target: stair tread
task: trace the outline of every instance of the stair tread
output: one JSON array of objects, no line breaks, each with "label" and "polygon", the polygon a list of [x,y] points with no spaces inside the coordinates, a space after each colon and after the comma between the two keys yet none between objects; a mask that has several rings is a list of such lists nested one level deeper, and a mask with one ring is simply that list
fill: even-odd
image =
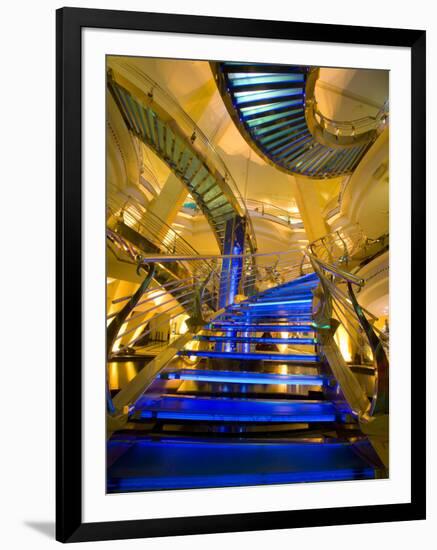
[{"label": "stair tread", "polygon": [[290,401],[267,399],[253,399],[218,397],[193,397],[153,394],[145,394],[137,401],[133,415],[133,419],[139,419],[143,420],[149,418],[167,419],[231,421],[258,422],[331,422],[335,420],[336,414],[336,408],[331,402],[314,400],[302,400]]},{"label": "stair tread", "polygon": [[317,363],[319,360],[319,356],[312,354],[290,354],[271,352],[238,352],[216,351],[192,350],[183,350],[177,353],[181,356],[192,356],[204,358],[233,359],[238,359],[245,360],[254,359],[264,361],[279,361],[313,363]]},{"label": "stair tread", "polygon": [[282,344],[309,345],[315,345],[318,341],[314,338],[292,338],[270,337],[250,337],[238,336],[239,337],[230,336],[199,335],[194,337],[194,340],[214,342],[227,342],[250,343]]},{"label": "stair tread", "polygon": [[245,323],[243,324],[215,321],[209,325],[214,330],[232,329],[241,332],[241,331],[248,332],[280,332],[284,331],[291,332],[313,332],[317,329],[311,324],[276,324],[272,323],[266,324],[251,324]]},{"label": "stair tread", "polygon": [[167,489],[224,486],[255,485],[263,484],[307,482],[352,479],[370,479],[375,477],[375,465],[365,460],[363,456],[372,456],[370,445],[366,439],[352,443],[343,441],[323,442],[279,440],[274,439],[245,441],[216,439],[210,442],[202,438],[164,437],[155,438],[148,437],[120,436],[109,441],[108,448],[108,459],[113,463],[108,470],[108,492],[140,491],[166,488]]},{"label": "stair tread", "polygon": [[198,381],[249,384],[280,384],[295,385],[318,386],[322,385],[328,381],[330,377],[319,375],[289,374],[276,374],[274,373],[228,370],[190,369],[178,369],[162,373],[161,378],[168,379],[193,380]]}]

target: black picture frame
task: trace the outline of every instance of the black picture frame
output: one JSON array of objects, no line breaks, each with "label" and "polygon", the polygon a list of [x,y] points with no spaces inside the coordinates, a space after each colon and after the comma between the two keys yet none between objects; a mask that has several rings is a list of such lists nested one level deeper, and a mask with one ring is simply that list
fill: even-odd
[{"label": "black picture frame", "polygon": [[81,32],[83,28],[98,28],[262,38],[404,47],[411,49],[412,153],[411,175],[412,185],[412,289],[412,319],[425,319],[425,150],[425,59],[426,31],[400,29],[302,23],[88,9],[64,8],[57,11],[57,107],[57,321],[56,448],[57,473],[56,538],[62,542],[88,541],[319,526],[400,521],[425,519],[425,416],[425,348],[420,323],[412,323],[411,341],[420,339],[421,345],[413,348],[414,374],[411,387],[412,412],[411,503],[253,513],[208,516],[82,523],[81,363],[82,345],[82,263],[81,114]]}]

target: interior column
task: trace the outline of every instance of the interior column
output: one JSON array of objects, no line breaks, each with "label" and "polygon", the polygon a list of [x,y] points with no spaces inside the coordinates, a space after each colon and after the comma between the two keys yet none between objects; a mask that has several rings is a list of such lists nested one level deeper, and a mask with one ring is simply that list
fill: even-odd
[{"label": "interior column", "polygon": [[315,181],[309,178],[302,176],[295,176],[293,184],[294,188],[294,192],[296,200],[308,240],[311,242],[324,236],[329,233],[329,229],[322,215],[322,211],[317,190],[315,186]]}]

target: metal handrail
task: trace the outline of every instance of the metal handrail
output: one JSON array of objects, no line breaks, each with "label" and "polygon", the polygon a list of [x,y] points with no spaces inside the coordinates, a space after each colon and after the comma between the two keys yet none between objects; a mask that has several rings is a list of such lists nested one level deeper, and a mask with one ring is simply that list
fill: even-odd
[{"label": "metal handrail", "polygon": [[256,211],[263,216],[267,216],[274,221],[294,227],[303,227],[301,217],[299,213],[294,213],[292,214],[286,210],[264,201],[249,198],[245,200],[249,212]]},{"label": "metal handrail", "polygon": [[374,116],[370,115],[353,120],[334,120],[322,114],[318,106],[315,96],[315,88],[319,74],[319,68],[313,68],[308,73],[305,92],[306,96],[305,105],[305,116],[309,131],[318,142],[328,147],[353,147],[362,146],[362,148],[368,148],[377,138],[387,126],[389,114],[388,109],[388,102],[385,102],[378,113]]},{"label": "metal handrail", "polygon": [[[285,251],[270,253],[192,256],[164,255],[142,255],[131,243],[125,243],[123,238],[117,234],[114,239],[112,231],[107,229],[111,243],[118,248],[121,254],[127,255],[127,260],[133,265],[147,269],[151,265],[162,265],[166,262],[185,262],[190,263],[209,260],[214,260],[208,272],[193,277],[180,286],[171,288],[167,291],[161,288],[148,289],[145,294],[156,290],[162,301],[156,303],[156,295],[150,296],[138,302],[135,306],[144,308],[132,314],[123,321],[122,326],[135,320],[133,324],[118,334],[115,341],[119,341],[132,334],[133,338],[118,349],[122,351],[134,345],[150,333],[151,329],[142,330],[152,319],[155,327],[171,318],[176,317],[185,311],[190,315],[199,317],[199,303],[203,309],[202,314],[208,315],[218,309],[220,292],[228,286],[231,270],[240,282],[239,293],[247,295],[248,290],[264,283],[280,281],[282,284],[295,278],[312,268],[310,264],[304,262],[305,256],[304,251],[297,246]],[[224,272],[225,260],[235,262],[235,266]],[[121,305],[129,300],[131,296],[124,296]],[[116,317],[113,312],[108,316],[108,320]]]},{"label": "metal handrail", "polygon": [[[366,284],[364,280],[343,269],[341,265],[348,264],[351,252],[356,250],[356,243],[351,240],[347,241],[336,231],[310,244],[307,250],[307,255],[320,279],[321,285],[320,291],[319,324],[333,332],[321,340],[331,351],[335,345],[332,337],[338,325],[331,323],[333,314],[338,323],[342,325],[361,354],[364,355],[365,344],[371,349],[375,366],[375,387],[371,402],[368,406],[360,391],[359,384],[348,375],[348,386],[344,393],[351,407],[358,415],[361,421],[369,422],[377,416],[386,415],[388,411],[388,362],[385,350],[387,343],[381,339],[382,333],[370,324],[378,318],[359,305],[352,286],[360,288]],[[337,360],[336,368],[343,372],[347,367]],[[328,255],[330,262],[321,259],[320,255]],[[341,290],[340,285],[346,285],[346,293]],[[327,246],[334,243],[337,248]],[[363,337],[367,339],[367,344],[363,341]]]},{"label": "metal handrail", "polygon": [[[248,198],[245,201],[247,210],[252,217],[255,213],[273,222],[293,228],[303,228],[303,224],[299,213],[291,213],[284,209],[267,202]],[[185,212],[194,217],[195,216],[202,213],[199,207],[195,204],[195,208],[183,206]]]},{"label": "metal handrail", "polygon": [[198,257],[199,261],[191,264],[196,269],[201,271],[208,271],[211,267],[208,263],[201,259],[197,250],[169,225],[158,216],[149,210],[135,198],[117,189],[117,193],[109,193],[107,209],[108,214],[123,220],[128,226],[137,231],[153,245],[162,250],[176,254],[182,254],[191,257]]},{"label": "metal handrail", "polygon": [[310,103],[313,114],[322,128],[337,136],[356,136],[371,131],[378,131],[385,127],[389,114],[388,101],[385,102],[376,115],[372,116],[370,115],[352,120],[335,120],[326,116],[319,110],[317,102],[315,98]]}]

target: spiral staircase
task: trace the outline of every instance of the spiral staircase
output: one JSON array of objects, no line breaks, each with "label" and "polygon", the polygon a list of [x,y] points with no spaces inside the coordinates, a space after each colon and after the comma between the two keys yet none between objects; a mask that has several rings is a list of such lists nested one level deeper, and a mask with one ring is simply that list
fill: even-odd
[{"label": "spiral staircase", "polygon": [[375,117],[367,117],[351,122],[333,121],[322,115],[317,107],[314,91],[319,72],[318,68],[298,66],[225,62],[211,64],[217,84],[230,114],[242,135],[263,158],[285,172],[321,179],[334,177],[350,173],[353,171],[386,124],[388,115],[385,105]]},{"label": "spiral staircase", "polygon": [[[371,324],[371,315],[359,306],[355,293],[366,283],[351,273],[351,261],[358,241],[333,234],[303,250],[295,247],[281,254],[259,254],[247,207],[229,183],[229,174],[202,149],[198,140],[200,131],[187,135],[153,94],[137,98],[110,73],[107,84],[131,133],[151,148],[184,183],[210,224],[222,252],[217,256],[201,256],[174,234],[171,247],[146,227],[141,228],[141,215],[132,222],[120,216],[123,206],[114,204],[107,240],[116,259],[130,265],[144,281],[135,293],[117,300],[122,306],[108,317],[108,362],[134,362],[138,367],[135,375],[124,387],[108,393],[107,492],[116,492],[342,480],[370,479],[388,476],[388,361],[382,335]],[[377,134],[375,128],[357,143],[354,136],[332,146],[310,133],[305,99],[310,70],[305,67],[254,66],[228,63],[214,66],[216,78],[241,132],[262,155],[288,172],[328,178],[353,170]],[[363,343],[372,358],[359,367],[367,372],[370,384],[362,385],[353,368],[344,361],[334,337],[341,323]],[[147,338],[152,326],[183,314],[187,315],[187,332],[167,341],[157,356],[148,354]],[[172,295],[167,310],[155,309],[156,281],[163,295]],[[163,271],[172,273],[172,280],[157,280]],[[115,353],[112,346],[116,340],[124,342]],[[233,245],[239,231],[240,250]]]}]

